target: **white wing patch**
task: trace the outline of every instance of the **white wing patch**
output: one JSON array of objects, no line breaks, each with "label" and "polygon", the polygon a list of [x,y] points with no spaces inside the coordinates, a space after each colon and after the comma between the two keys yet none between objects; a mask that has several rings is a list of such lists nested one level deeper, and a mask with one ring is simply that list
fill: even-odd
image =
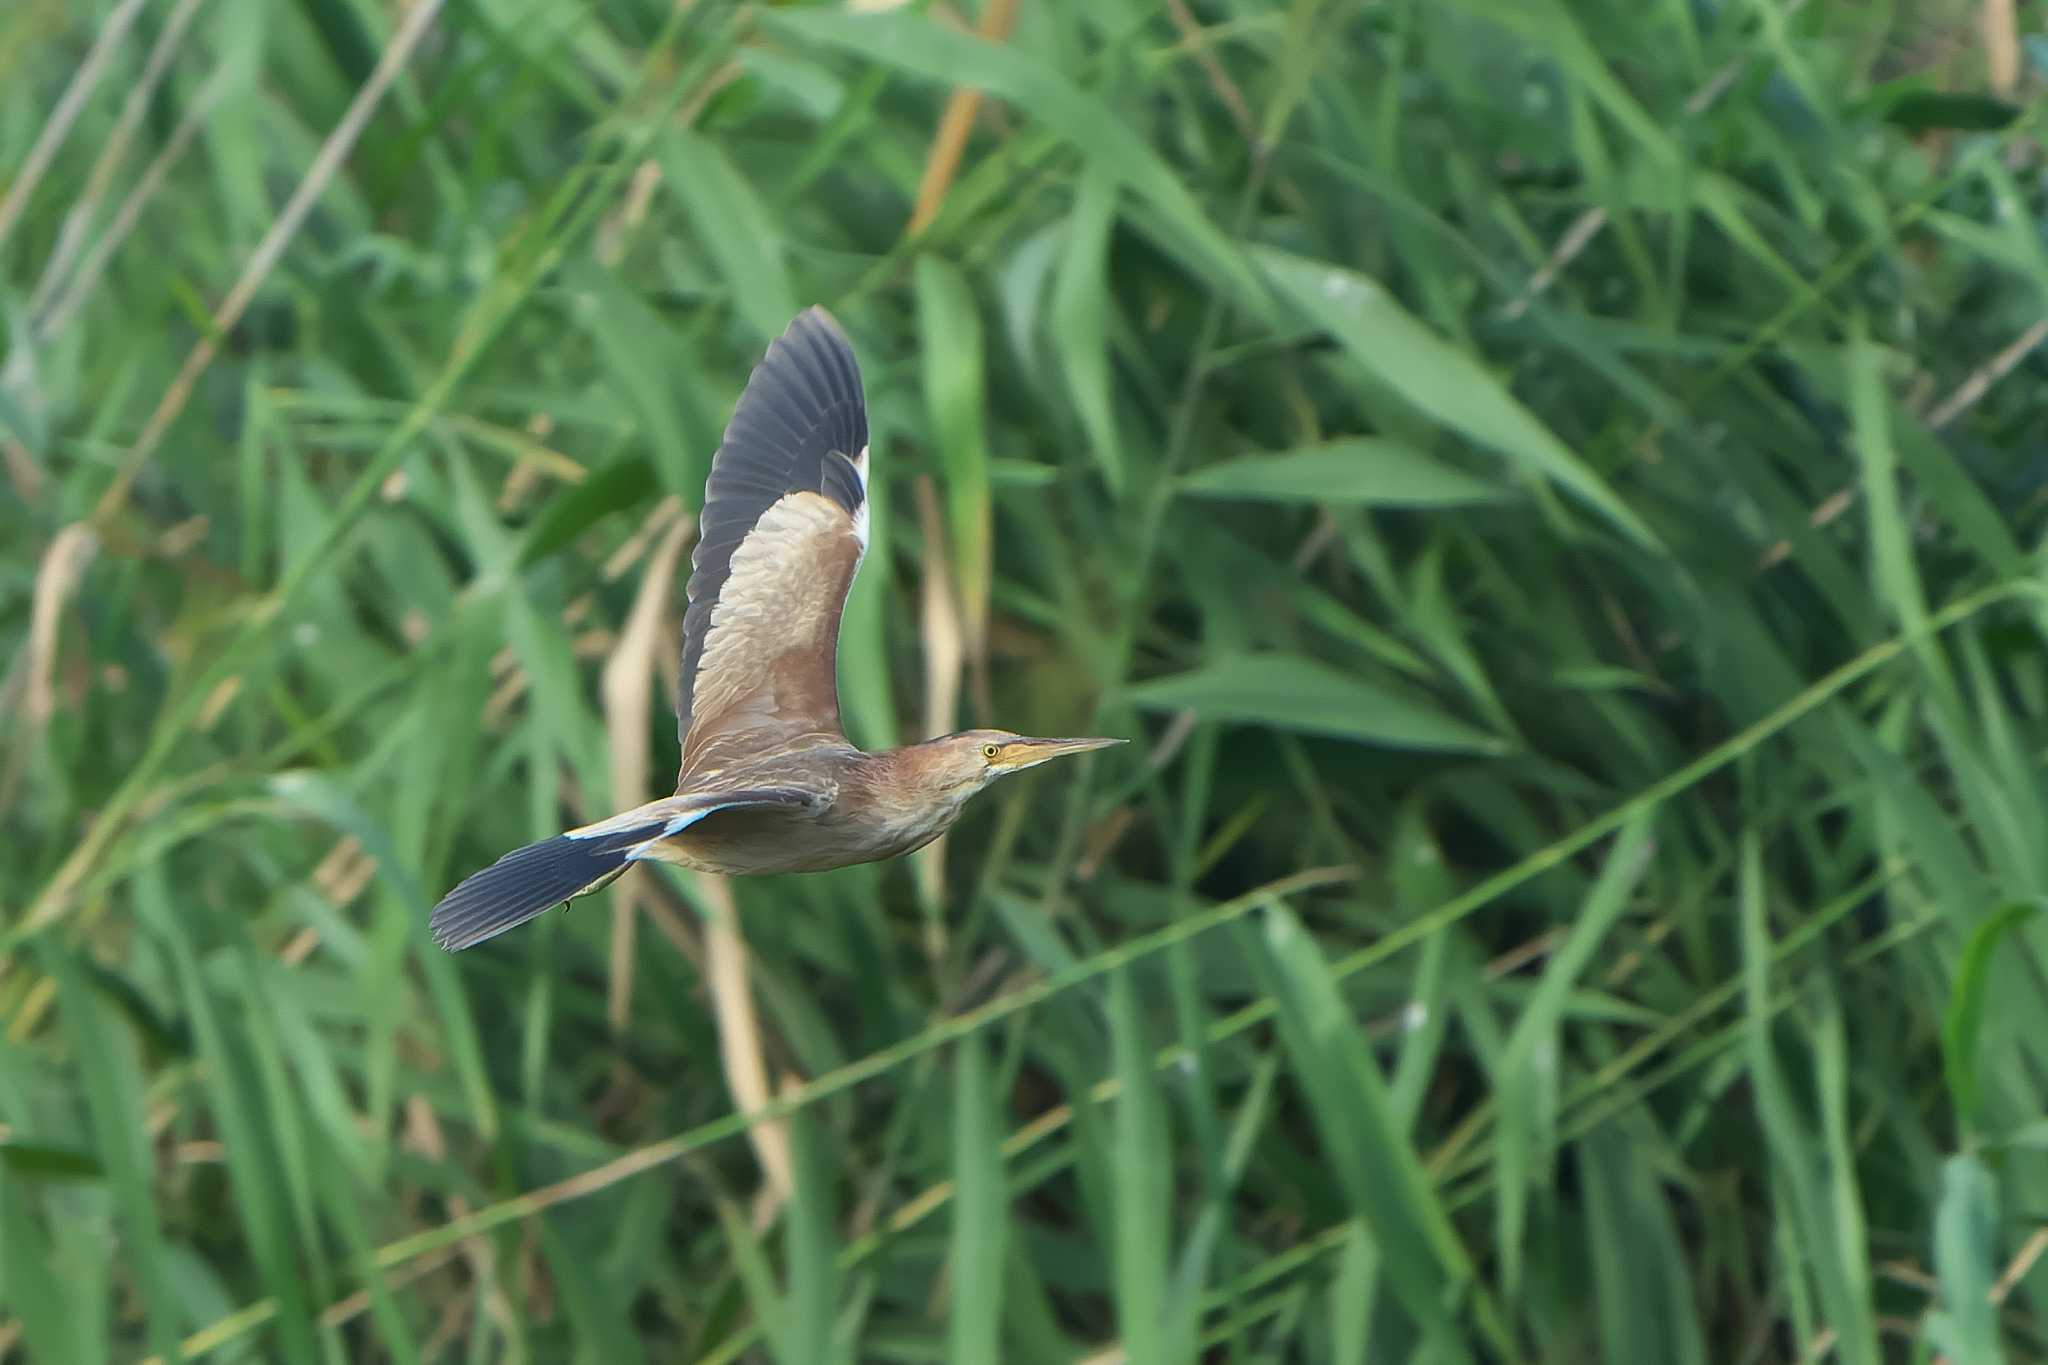
[{"label": "white wing patch", "polygon": [[853,516],[853,530],[864,555],[869,543],[869,446],[864,444],[859,453],[851,462],[860,483],[862,496]]},{"label": "white wing patch", "polygon": [[715,812],[753,803],[745,801],[729,802],[700,806],[666,817],[659,807],[673,802],[676,798],[669,798],[664,801],[642,806],[585,826],[566,831],[567,837],[580,840],[661,827],[651,838],[658,839],[672,835]]},{"label": "white wing patch", "polygon": [[650,859],[661,860],[659,852],[655,848],[661,840],[676,834],[716,812],[753,804],[742,801],[715,804],[681,814],[670,820],[661,833],[633,847],[627,854],[628,861],[637,861]]},{"label": "white wing patch", "polygon": [[653,825],[660,817],[652,814],[644,805],[615,815],[604,820],[566,831],[566,837],[579,840],[603,837],[607,835],[635,830]]}]

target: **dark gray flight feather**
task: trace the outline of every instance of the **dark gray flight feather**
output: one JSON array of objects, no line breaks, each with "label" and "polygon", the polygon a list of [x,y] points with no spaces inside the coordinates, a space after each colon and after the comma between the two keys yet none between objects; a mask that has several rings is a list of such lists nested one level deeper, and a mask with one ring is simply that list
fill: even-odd
[{"label": "dark gray flight feather", "polygon": [[868,431],[861,377],[851,345],[834,319],[820,307],[801,312],[783,335],[771,343],[743,392],[710,468],[688,584],[677,704],[679,740],[687,741],[692,719],[693,690],[712,615],[738,547],[766,511],[792,491],[820,492],[855,515],[866,496],[853,462],[868,445]]}]

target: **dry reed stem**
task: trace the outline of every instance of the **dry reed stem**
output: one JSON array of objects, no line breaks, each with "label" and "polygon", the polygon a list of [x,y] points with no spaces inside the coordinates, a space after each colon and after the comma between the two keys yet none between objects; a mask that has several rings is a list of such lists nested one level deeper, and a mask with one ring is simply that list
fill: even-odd
[{"label": "dry reed stem", "polygon": [[344,115],[324,143],[279,216],[259,242],[240,277],[213,316],[208,333],[196,343],[123,460],[93,515],[102,523],[114,516],[125,502],[129,488],[188,401],[197,380],[217,353],[222,339],[237,324],[311,210],[352,149],[389,88],[426,33],[445,0],[416,0]]},{"label": "dry reed stem", "polygon": [[2017,84],[2020,72],[2020,55],[2015,0],[1984,0],[1980,12],[1980,30],[1985,49],[1988,79],[1992,90],[2000,96],[2009,95]]},{"label": "dry reed stem", "polygon": [[[1605,207],[1595,206],[1582,213],[1569,227],[1518,296],[1502,309],[1502,318],[1512,321],[1523,315],[1536,299],[1552,285],[1562,272],[1592,241],[1609,220]],[[1751,59],[1746,51],[1725,63],[1687,99],[1683,107],[1687,117],[1696,117],[1706,111],[1738,78]],[[1788,8],[1787,17],[1801,9],[1806,0],[1797,0]]]},{"label": "dry reed stem", "polygon": [[55,670],[61,620],[66,604],[76,591],[99,545],[95,534],[80,522],[60,529],[44,553],[33,587],[30,625],[26,644],[15,666],[22,671],[18,683],[12,676],[0,693],[9,693],[20,686],[23,729],[0,772],[0,810],[11,806],[16,787],[55,710]]},{"label": "dry reed stem", "polygon": [[2020,1281],[2025,1278],[2044,1253],[2048,1253],[2048,1227],[2041,1227],[2033,1232],[1991,1289],[1989,1297],[1993,1305],[2002,1305]]},{"label": "dry reed stem", "polygon": [[[2048,319],[2039,320],[1970,374],[1947,398],[1927,415],[1925,425],[1930,432],[1939,431],[1981,400],[1998,381],[2006,377],[2033,350],[2048,338]],[[1818,503],[1809,516],[1809,526],[1816,530],[1834,521],[1854,503],[1859,491],[1854,484],[1839,488]],[[1789,559],[1793,548],[1789,537],[1772,543],[1759,558],[1758,572],[1765,571]]]},{"label": "dry reed stem", "polygon": [[[946,545],[943,515],[935,485],[928,475],[919,475],[914,486],[921,533],[926,549],[920,595],[920,629],[926,685],[924,731],[927,736],[943,735],[953,729],[966,655],[965,634]],[[944,834],[913,855],[913,866],[920,894],[927,910],[933,912],[944,903]],[[928,940],[926,946],[936,963],[944,954],[943,936],[934,913],[927,916]]]},{"label": "dry reed stem", "polygon": [[1188,51],[1203,71],[1212,88],[1230,113],[1247,145],[1257,149],[1261,154],[1265,152],[1255,118],[1245,97],[1215,55],[1207,31],[1189,10],[1184,0],[1167,0],[1168,12]]},{"label": "dry reed stem", "polygon": [[1931,430],[1938,430],[1947,425],[1982,398],[1994,384],[2005,377],[2036,347],[2048,338],[2048,319],[2042,319],[2030,326],[2018,337],[1970,375],[1947,399],[1928,415],[1927,424]]},{"label": "dry reed stem", "polygon": [[1502,310],[1503,318],[1512,321],[1524,314],[1538,296],[1547,290],[1567,267],[1591,242],[1608,220],[1607,210],[1600,205],[1583,212],[1564,233],[1542,265],[1531,277],[1520,294]]},{"label": "dry reed stem", "polygon": [[0,197],[0,248],[3,248],[27,203],[96,88],[109,59],[139,15],[144,0],[124,0],[108,18],[13,179],[5,195]]},{"label": "dry reed stem", "polygon": [[65,606],[79,584],[99,545],[91,528],[75,522],[59,531],[45,552],[35,580],[27,652],[27,672],[23,700],[24,712],[32,734],[38,734],[54,713],[54,673],[60,620]]},{"label": "dry reed stem", "polygon": [[[738,1111],[758,1111],[770,1101],[771,1092],[758,1018],[748,980],[748,958],[730,885],[724,877],[700,873],[696,879],[699,892],[711,912],[706,940],[709,961],[707,974],[719,1033],[721,1060]],[[748,1127],[747,1135],[763,1173],[764,1189],[754,1211],[763,1222],[793,1193],[793,1167],[787,1118],[777,1117]]]},{"label": "dry reed stem", "polygon": [[[627,810],[647,800],[652,689],[659,668],[654,656],[666,646],[668,605],[680,558],[694,531],[694,519],[675,515],[646,567],[638,593],[617,642],[603,668],[601,684],[610,754],[611,796],[614,810]],[[628,876],[615,883],[611,894],[612,928],[607,1016],[615,1034],[623,1031],[630,1016],[634,976],[633,958],[638,910],[646,889],[639,876]]]},{"label": "dry reed stem", "polygon": [[122,160],[194,16],[205,0],[178,0],[144,63],[141,74],[130,89],[114,125],[88,173],[84,187],[66,215],[55,246],[33,294],[30,309],[31,317],[39,314],[59,286],[85,240],[97,208]]},{"label": "dry reed stem", "polygon": [[[950,95],[934,135],[912,215],[905,230],[906,237],[917,237],[934,221],[955,178],[969,134],[984,97],[981,90],[958,86]],[[1006,41],[1016,22],[1017,0],[988,0],[975,29],[978,36],[994,44]]]}]

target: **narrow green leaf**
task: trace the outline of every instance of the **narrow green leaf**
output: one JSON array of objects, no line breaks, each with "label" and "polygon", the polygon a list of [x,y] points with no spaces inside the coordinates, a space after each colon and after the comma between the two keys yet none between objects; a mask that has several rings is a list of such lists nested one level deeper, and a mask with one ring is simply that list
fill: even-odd
[{"label": "narrow green leaf", "polygon": [[1995,1176],[1975,1156],[1954,1156],[1943,1164],[1940,1201],[1935,1212],[1934,1262],[1943,1308],[1928,1319],[1929,1335],[1952,1365],[2003,1365],[2005,1357],[2000,1344],[1997,1308],[1990,1297],[1997,1281],[1999,1208]]},{"label": "narrow green leaf", "polygon": [[716,141],[690,130],[679,130],[664,140],[661,157],[664,184],[679,202],[711,254],[720,278],[731,286],[739,311],[764,343],[786,328],[800,307],[785,261],[781,230],[752,185],[729,160]]},{"label": "narrow green leaf", "polygon": [[204,1066],[204,1089],[223,1140],[234,1215],[265,1287],[279,1302],[280,1356],[296,1365],[310,1365],[317,1355],[306,1270],[292,1241],[292,1216],[296,1202],[278,1145],[278,1132],[264,1101],[248,1039],[224,1017],[221,998],[207,981],[186,925],[174,911],[161,866],[150,862],[135,869],[136,907],[144,923],[166,948]]},{"label": "narrow green leaf", "polygon": [[[147,1018],[156,1016],[130,982],[92,964],[54,947],[43,954],[59,987],[61,1021],[79,1067],[99,1149],[115,1196],[115,1216],[126,1247],[124,1261],[140,1285],[147,1308],[149,1341],[153,1349],[168,1360],[178,1359],[179,1302],[166,1275],[164,1237],[153,1178],[155,1171],[145,1112],[144,1076],[138,1043],[109,1001],[133,1002]],[[11,1169],[17,1165],[6,1143],[0,1149]]]},{"label": "narrow green leaf", "polygon": [[993,519],[988,453],[984,423],[985,392],[983,335],[975,303],[964,276],[951,264],[927,254],[918,258],[914,274],[925,393],[938,460],[945,473],[945,491],[957,594],[966,618],[971,647],[978,647],[987,619],[992,557]]},{"label": "narrow green leaf", "polygon": [[953,1163],[956,1192],[950,1260],[951,1293],[947,1359],[960,1365],[993,1365],[1000,1360],[1004,1262],[1007,1245],[1007,1205],[1000,1132],[982,1039],[971,1035],[957,1043],[953,1143]]},{"label": "narrow green leaf", "polygon": [[589,305],[574,313],[602,358],[603,381],[633,421],[666,490],[684,497],[693,509],[698,505],[712,452],[692,440],[690,419],[697,405],[688,401],[694,385],[675,360],[683,351],[673,327],[614,272],[587,261],[569,271],[573,285],[589,297]]},{"label": "narrow green leaf", "polygon": [[1993,968],[2005,939],[2034,916],[2041,908],[2036,900],[2006,904],[1982,921],[1970,934],[1952,983],[1942,1026],[1943,1059],[1952,1102],[1965,1132],[1974,1131],[1983,1121],[1977,1079],[1982,1022]]},{"label": "narrow green leaf", "polygon": [[0,1138],[0,1165],[19,1178],[70,1181],[100,1179],[105,1173],[101,1163],[92,1153],[65,1146],[41,1143],[10,1134]]},{"label": "narrow green leaf", "polygon": [[1505,742],[1430,706],[1310,659],[1270,653],[1232,657],[1194,671],[1136,685],[1123,692],[1124,701],[1146,709],[1175,711],[1190,709],[1207,721],[1262,724],[1288,731],[1325,734],[1391,748],[1498,754],[1509,750]]},{"label": "narrow green leaf", "polygon": [[1172,1148],[1151,1047],[1146,1040],[1127,971],[1119,971],[1110,978],[1110,1021],[1120,1096],[1116,1111],[1112,1152],[1114,1240],[1112,1260],[1118,1323],[1125,1357],[1133,1361],[1161,1361],[1169,1263],[1169,1216],[1172,1203]]},{"label": "narrow green leaf", "polygon": [[1117,182],[1103,160],[1091,158],[1080,179],[1073,210],[1067,220],[1065,241],[1052,292],[1050,321],[1057,355],[1092,452],[1112,493],[1121,490],[1124,480],[1123,457],[1111,395],[1108,313],[1111,294],[1107,271],[1108,248],[1115,215]]},{"label": "narrow green leaf", "polygon": [[86,1303],[82,1294],[68,1293],[60,1280],[53,1243],[37,1214],[37,1186],[17,1178],[0,1179],[0,1271],[0,1305],[20,1323],[24,1341],[35,1359],[56,1362],[86,1359],[80,1350],[84,1325],[73,1310],[88,1308],[98,1312],[103,1305]]},{"label": "narrow green leaf", "polygon": [[518,554],[519,567],[526,567],[556,552],[591,526],[614,512],[649,506],[660,490],[653,463],[644,455],[636,454],[614,459],[591,473],[586,479],[557,493],[546,505],[526,533]]},{"label": "narrow green leaf", "polygon": [[1072,83],[1057,66],[1010,45],[991,43],[909,10],[859,14],[821,8],[763,10],[759,17],[764,27],[841,48],[900,71],[946,86],[977,88],[1008,102],[1014,109],[1053,128],[1064,139],[1102,164],[1154,205],[1208,275],[1229,285],[1241,303],[1254,303],[1265,295],[1236,245],[1214,225],[1178,175],[1102,99]]},{"label": "narrow green leaf", "polygon": [[1913,132],[1937,130],[1996,131],[2010,126],[2023,112],[2019,106],[1992,96],[1970,92],[1942,92],[1922,89],[1906,91],[1890,101],[1884,108],[1883,117],[1886,122]]},{"label": "narrow green leaf", "polygon": [[[1849,396],[1857,452],[1861,460],[1864,498],[1871,541],[1872,571],[1879,591],[1900,626],[1920,638],[1927,611],[1912,544],[1912,534],[1900,504],[1897,459],[1890,432],[1890,413],[1881,375],[1881,357],[1860,314],[1853,319],[1848,348]],[[1945,678],[1947,669],[1933,643],[1921,638],[1918,651],[1924,664]]]},{"label": "narrow green leaf", "polygon": [[727,1198],[720,1196],[713,1203],[725,1236],[725,1260],[741,1284],[774,1359],[781,1365],[810,1365],[812,1358],[800,1354],[803,1325],[793,1322],[785,1300],[777,1289],[772,1266],[744,1215]]},{"label": "narrow green leaf", "polygon": [[1258,962],[1278,1011],[1282,1037],[1319,1136],[1322,1153],[1374,1240],[1381,1267],[1401,1305],[1442,1360],[1471,1359],[1447,1309],[1459,1288],[1472,1282],[1472,1267],[1429,1174],[1395,1120],[1384,1081],[1320,951],[1291,914],[1276,905],[1267,910],[1265,951]]},{"label": "narrow green leaf", "polygon": [[1373,1312],[1380,1276],[1379,1255],[1363,1223],[1353,1223],[1341,1243],[1338,1266],[1328,1293],[1332,1358],[1336,1365],[1367,1365],[1371,1359]]},{"label": "narrow green leaf", "polygon": [[1652,1159],[1626,1125],[1607,1122],[1578,1143],[1578,1168],[1585,1199],[1588,1262],[1597,1309],[1602,1361],[1656,1361],[1670,1365],[1703,1365],[1708,1360],[1687,1267],[1687,1248],[1674,1225]]},{"label": "narrow green leaf", "polygon": [[1481,364],[1408,313],[1376,281],[1336,265],[1261,247],[1254,254],[1269,279],[1308,317],[1343,344],[1354,360],[1429,417],[1499,452],[1529,474],[1550,480],[1597,511],[1645,547],[1659,548],[1652,532],[1577,455],[1568,449]]},{"label": "narrow green leaf", "polygon": [[829,1362],[837,1358],[832,1342],[839,1295],[838,1242],[836,1230],[835,1170],[829,1161],[818,1114],[802,1110],[790,1117],[794,1192],[787,1215],[785,1248],[789,1288],[783,1307],[796,1360]]},{"label": "narrow green leaf", "polygon": [[1822,1131],[1813,1134],[1776,1051],[1769,973],[1773,953],[1766,918],[1760,841],[1753,826],[1742,837],[1739,859],[1738,905],[1744,960],[1744,995],[1749,1017],[1747,1034],[1748,1070],[1772,1163],[1772,1190],[1779,1213],[1776,1229],[1784,1273],[1802,1285],[1811,1279],[1826,1326],[1835,1332],[1837,1354],[1855,1365],[1876,1365],[1880,1358],[1872,1300],[1869,1251],[1863,1235],[1853,1158],[1848,1149],[1842,1031],[1839,1010],[1822,982],[1810,993],[1817,1006],[1804,1018],[1814,1051],[1813,1066]]},{"label": "narrow green leaf", "polygon": [[1384,438],[1353,437],[1295,450],[1237,457],[1206,466],[1181,480],[1181,491],[1192,495],[1330,506],[1453,506],[1502,501],[1512,496],[1507,489],[1442,462],[1402,442]]}]

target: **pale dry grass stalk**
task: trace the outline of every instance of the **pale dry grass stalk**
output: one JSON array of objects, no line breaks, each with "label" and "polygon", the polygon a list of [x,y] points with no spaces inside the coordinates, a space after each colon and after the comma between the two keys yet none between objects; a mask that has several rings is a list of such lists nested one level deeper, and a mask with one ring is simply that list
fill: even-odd
[{"label": "pale dry grass stalk", "polygon": [[[1924,421],[1929,431],[1939,432],[1982,399],[1997,382],[2009,375],[2011,371],[2048,337],[2048,319],[2039,320],[1972,372],[1945,400],[1928,413]],[[1809,515],[1810,528],[1819,529],[1834,521],[1854,503],[1859,491],[1854,485],[1843,486],[1820,501]],[[1765,550],[1758,563],[1758,572],[1772,568],[1791,557],[1792,544],[1788,538],[1776,541]]]},{"label": "pale dry grass stalk", "polygon": [[[966,660],[965,633],[947,554],[942,510],[936,489],[929,476],[920,475],[914,485],[921,533],[927,548],[920,594],[920,628],[925,679],[924,734],[934,736],[951,732],[957,712],[962,673]],[[935,912],[944,902],[944,851],[947,837],[942,835],[911,856],[920,894],[928,911]],[[928,938],[937,933],[935,913],[928,916]],[[927,949],[942,957],[943,943],[927,942]]]},{"label": "pale dry grass stalk", "polygon": [[608,268],[615,267],[623,257],[628,240],[645,222],[656,190],[661,183],[662,173],[658,160],[649,158],[636,167],[622,203],[601,222],[597,230],[593,253],[596,260]]},{"label": "pale dry grass stalk", "polygon": [[1188,8],[1185,0],[1167,0],[1167,10],[1188,51],[1203,71],[1212,88],[1230,113],[1247,145],[1264,152],[1255,118],[1244,95],[1215,55],[1209,34]]},{"label": "pale dry grass stalk", "polygon": [[[1519,295],[1503,308],[1500,316],[1511,321],[1521,317],[1539,296],[1552,286],[1565,269],[1590,245],[1608,221],[1608,212],[1604,206],[1596,206],[1586,210],[1571,224]],[[1741,74],[1750,61],[1750,55],[1745,52],[1728,61],[1688,97],[1683,107],[1687,117],[1697,117],[1710,108]],[[1787,10],[1787,18],[1802,8],[1805,0],[1796,0]]]},{"label": "pale dry grass stalk", "polygon": [[2048,1254],[2048,1227],[2039,1227],[2031,1234],[1989,1292],[1992,1304],[2002,1305],[2020,1281],[2026,1277],[2044,1254]]},{"label": "pale dry grass stalk", "polygon": [[353,148],[385,95],[440,11],[445,0],[416,0],[343,116],[326,140],[277,219],[259,242],[242,273],[212,317],[208,333],[195,344],[117,470],[93,515],[102,522],[114,516],[125,503],[129,488],[188,401],[196,381],[217,353],[222,340],[237,324],[319,198]]},{"label": "pale dry grass stalk", "polygon": [[1581,213],[1562,236],[1544,262],[1532,276],[1521,293],[1502,310],[1502,317],[1511,321],[1521,317],[1538,297],[1549,288],[1568,266],[1592,241],[1609,220],[1604,206],[1596,206]]},{"label": "pale dry grass stalk", "polygon": [[13,667],[20,670],[18,682],[11,676],[0,690],[1,697],[20,689],[23,727],[8,754],[4,769],[0,769],[0,811],[10,806],[30,756],[39,747],[43,733],[55,710],[55,671],[62,616],[98,549],[97,537],[85,525],[75,523],[60,530],[45,551],[34,582],[29,630],[26,644]]},{"label": "pale dry grass stalk", "polygon": [[[659,671],[655,655],[667,646],[666,620],[671,592],[683,551],[694,532],[694,519],[676,514],[649,561],[629,616],[603,669],[601,682],[610,752],[611,796],[614,810],[627,810],[647,800],[652,687]],[[638,912],[646,888],[637,875],[616,881],[611,893],[612,915],[611,954],[607,1014],[614,1032],[623,1032],[630,1015],[634,977],[633,960]]]},{"label": "pale dry grass stalk", "polygon": [[[916,237],[934,221],[956,176],[965,146],[985,94],[981,90],[958,86],[949,97],[934,134],[912,214],[905,230],[906,237]],[[1005,41],[1016,23],[1017,0],[988,0],[975,29],[978,36],[995,44]]]},{"label": "pale dry grass stalk", "polygon": [[95,213],[191,23],[204,0],[177,0],[126,99],[77,199],[66,214],[55,247],[33,294],[30,310],[33,316],[41,313],[83,245]]},{"label": "pale dry grass stalk", "polygon": [[1927,424],[1932,431],[1943,428],[1984,397],[1991,387],[2006,376],[2034,349],[2048,338],[2048,318],[2036,322],[1971,374],[1949,397],[1928,415]]},{"label": "pale dry grass stalk", "polygon": [[0,249],[4,247],[32,195],[96,89],[111,56],[135,22],[143,6],[143,0],[123,0],[109,17],[51,114],[4,196],[0,196]]},{"label": "pale dry grass stalk", "polygon": [[2002,96],[2011,94],[2018,82],[2020,71],[2020,51],[2015,0],[1983,0],[1979,15],[1981,34],[1985,49],[1988,80],[1993,91]]},{"label": "pale dry grass stalk", "polygon": [[98,548],[97,538],[89,527],[75,523],[60,530],[44,554],[34,585],[27,652],[27,673],[23,697],[24,712],[32,733],[39,733],[55,710],[54,676],[59,627],[65,605],[74,594]]},{"label": "pale dry grass stalk", "polygon": [[202,127],[225,86],[225,72],[217,72],[203,84],[186,107],[172,133],[121,202],[104,231],[67,280],[56,276],[54,269],[46,273],[32,308],[37,342],[45,344],[61,335],[97,284],[116,252],[132,233],[142,212],[161,188],[171,171]]}]

